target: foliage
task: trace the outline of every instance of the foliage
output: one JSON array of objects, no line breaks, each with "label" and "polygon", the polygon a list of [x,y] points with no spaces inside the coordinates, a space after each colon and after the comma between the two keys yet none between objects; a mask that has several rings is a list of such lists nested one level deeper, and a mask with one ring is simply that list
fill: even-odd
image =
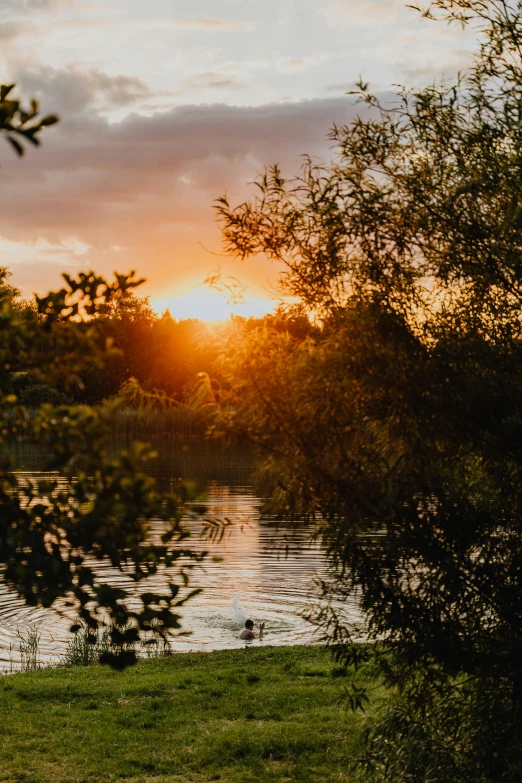
[{"label": "foliage", "polygon": [[132,670],[116,674],[102,667],[45,669],[35,674],[18,674],[0,678],[1,770],[5,780],[29,779],[44,783],[68,783],[72,780],[88,780],[93,783],[129,779],[139,783],[154,780],[170,783],[219,780],[235,783],[247,781],[300,783],[352,781],[347,765],[359,753],[364,717],[347,712],[338,704],[342,681],[331,676],[331,657],[323,648],[298,646],[285,648],[259,648],[179,655],[140,662]]},{"label": "foliage", "polygon": [[263,252],[283,265],[282,285],[320,315],[322,329],[299,343],[285,334],[257,330],[239,338],[229,334],[223,348],[224,389],[232,389],[222,404],[223,429],[261,443],[268,453],[262,478],[272,497],[270,508],[291,519],[310,518],[331,559],[331,579],[320,586],[330,604],[313,615],[343,664],[362,655],[350,642],[357,634],[338,606],[358,600],[367,616],[367,633],[386,682],[400,685],[402,697],[369,737],[367,768],[377,781],[518,781],[522,773],[522,745],[518,728],[522,720],[522,527],[522,406],[522,214],[520,196],[522,189],[522,5],[517,1],[437,0],[426,14],[478,25],[481,41],[471,69],[453,84],[436,84],[417,90],[400,89],[393,107],[382,105],[363,82],[358,90],[370,113],[331,131],[337,150],[332,162],[321,166],[307,159],[298,178],[286,181],[276,165],[259,180],[256,198],[232,209],[225,197],[218,204],[226,248],[242,257]]},{"label": "foliage", "polygon": [[63,394],[56,389],[44,384],[35,384],[27,387],[21,393],[19,399],[20,404],[28,408],[36,408],[45,403],[49,403],[55,405],[66,404],[72,404],[74,401],[68,396]]},{"label": "foliage", "polygon": [[[72,634],[60,663],[65,666],[91,666],[99,662],[108,654],[118,652],[118,648],[115,649],[111,642],[109,630],[97,631],[94,638],[88,627],[82,625]],[[126,650],[134,652],[137,657],[144,657],[151,658],[171,655],[171,648],[167,639],[149,634],[148,638],[141,638],[138,648],[135,643],[126,645]]]},{"label": "foliage", "polygon": [[229,323],[210,326],[196,319],[175,320],[167,309],[160,317],[150,307],[148,299],[129,294],[125,298],[117,297],[104,314],[97,314],[96,323],[101,334],[112,341],[119,352],[109,364],[102,368],[90,366],[82,373],[83,388],[75,392],[78,401],[94,404],[118,394],[121,388],[130,378],[135,378],[147,392],[159,391],[177,403],[189,403],[201,372],[209,374],[219,383],[223,380],[215,361],[218,353],[216,336],[229,328],[251,329],[265,327],[301,335],[309,334],[312,326],[306,314],[297,307],[281,309],[260,319],[253,318],[233,317]]},{"label": "foliage", "polygon": [[82,376],[84,388],[80,393],[80,400],[92,404],[116,395],[124,383],[131,377],[136,378],[143,387],[150,391],[158,389],[177,401],[185,401],[189,394],[189,390],[199,372],[208,367],[212,361],[210,346],[205,341],[208,327],[193,318],[176,322],[167,311],[160,317],[150,307],[147,299],[131,296],[116,301],[107,312],[99,315],[96,322],[98,330],[119,349],[119,354],[111,364],[101,370],[90,366]]},{"label": "foliage", "polygon": [[[181,521],[185,504],[174,496],[156,494],[153,481],[146,476],[146,464],[154,455],[146,445],[134,442],[118,460],[110,459],[105,451],[117,403],[103,409],[43,403],[32,417],[14,394],[3,393],[0,398],[2,457],[0,468],[0,555],[4,582],[22,596],[28,604],[56,608],[61,598],[94,633],[100,627],[108,627],[112,650],[104,659],[117,667],[133,661],[135,655],[126,648],[143,633],[152,632],[163,636],[180,628],[180,609],[191,594],[183,592],[192,563],[205,555],[193,553],[185,544],[188,533]],[[74,278],[66,277],[67,288],[37,299],[38,310],[21,313],[12,306],[11,293],[0,289],[0,355],[5,381],[29,374],[48,387],[60,386],[68,390],[78,385],[86,365],[102,366],[113,357],[115,349],[98,334],[96,321],[84,319],[103,310],[115,294],[121,295],[140,283],[131,276],[119,275],[111,284],[91,273]],[[14,435],[36,440],[48,455],[48,466],[58,473],[54,479],[30,480],[15,471],[16,465],[9,451],[9,440]],[[131,592],[104,582],[96,575],[96,560],[105,560],[137,584]],[[163,573],[163,590],[138,589],[143,579]],[[163,520],[163,528],[154,541],[150,535],[150,519]]]},{"label": "foliage", "polygon": [[20,295],[20,289],[14,286],[8,281],[13,276],[9,269],[5,266],[0,266],[0,284],[3,290],[11,296],[13,303]]},{"label": "foliage", "polygon": [[73,404],[74,400],[71,397],[57,389],[45,384],[39,382],[37,378],[30,373],[19,373],[12,376],[11,385],[11,391],[15,393],[20,404],[28,408],[37,408],[43,403],[50,403],[56,405],[63,405]]},{"label": "foliage", "polygon": [[4,134],[7,141],[19,157],[24,154],[24,143],[29,143],[36,146],[40,144],[39,135],[43,129],[58,122],[58,118],[54,115],[47,115],[39,118],[39,106],[36,100],[31,101],[30,107],[24,108],[19,100],[14,99],[10,96],[15,85],[0,85],[0,133]]}]

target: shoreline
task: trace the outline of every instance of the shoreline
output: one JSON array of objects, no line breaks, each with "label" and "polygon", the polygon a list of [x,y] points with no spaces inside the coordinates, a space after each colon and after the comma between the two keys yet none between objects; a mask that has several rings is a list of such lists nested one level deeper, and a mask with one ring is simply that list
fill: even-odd
[{"label": "shoreline", "polygon": [[[238,639],[234,646],[220,647],[212,647],[197,649],[182,648],[178,649],[172,648],[167,652],[154,652],[157,648],[153,646],[153,652],[148,655],[145,648],[137,650],[137,661],[163,660],[183,656],[201,656],[210,655],[215,653],[232,654],[248,649],[257,650],[271,650],[276,651],[289,648],[315,648],[325,648],[321,641],[300,641],[285,643],[277,643],[271,642],[267,639],[243,640]],[[64,661],[65,653],[56,653],[56,659],[50,655],[45,656],[39,648],[36,652],[36,659],[31,666],[24,668],[20,658],[20,651],[1,648],[0,655],[14,652],[19,656],[17,661],[4,659],[7,668],[0,669],[0,678],[20,674],[35,674],[49,670],[67,670],[89,666],[99,666],[97,662],[93,661],[88,664],[69,664]],[[75,637],[71,636],[71,640]]]}]

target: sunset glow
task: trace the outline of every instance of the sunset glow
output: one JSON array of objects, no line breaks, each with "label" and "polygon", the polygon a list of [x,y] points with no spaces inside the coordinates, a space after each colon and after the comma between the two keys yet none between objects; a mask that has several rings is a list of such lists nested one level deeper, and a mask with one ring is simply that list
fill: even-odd
[{"label": "sunset glow", "polygon": [[277,303],[271,300],[251,297],[246,298],[244,302],[236,304],[229,302],[223,297],[205,287],[199,287],[184,294],[164,299],[152,299],[151,303],[155,310],[160,314],[168,309],[172,317],[177,320],[181,319],[194,318],[208,322],[219,322],[227,319],[232,315],[238,315],[246,317],[261,317],[273,310]]},{"label": "sunset glow", "polygon": [[259,292],[271,289],[279,269],[260,258],[242,263],[224,256],[212,204],[225,191],[236,204],[249,193],[249,183],[265,165],[279,161],[286,173],[295,172],[301,152],[327,159],[332,149],[326,134],[333,123],[348,121],[358,110],[346,93],[361,72],[377,90],[386,90],[391,82],[429,81],[442,65],[448,74],[456,73],[469,59],[468,38],[456,28],[422,26],[401,0],[349,0],[338,2],[268,0],[262,4],[195,0],[189,5],[179,0],[114,0],[104,4],[83,0],[6,0],[0,4],[2,81],[16,83],[19,98],[39,98],[43,111],[58,113],[60,122],[37,151],[31,149],[20,163],[7,147],[1,155],[0,231],[3,263],[13,268],[13,282],[27,295],[61,285],[60,273],[93,269],[105,275],[134,269],[148,280],[139,293],[150,296],[154,306],[201,318],[221,318],[235,309],[198,289],[176,295],[165,291],[189,291],[192,279],[204,280],[218,259],[224,273],[240,279],[250,303],[234,311],[255,315],[272,308]]}]

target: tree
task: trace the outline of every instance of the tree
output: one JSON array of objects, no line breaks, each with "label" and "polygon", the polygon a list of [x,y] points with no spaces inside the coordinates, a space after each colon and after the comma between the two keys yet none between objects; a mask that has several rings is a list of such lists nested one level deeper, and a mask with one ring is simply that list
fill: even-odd
[{"label": "tree", "polygon": [[5,291],[11,296],[11,301],[15,300],[20,297],[21,291],[10,283],[9,280],[12,276],[12,274],[9,269],[5,266],[0,266],[0,284]]},{"label": "tree", "polygon": [[[225,197],[217,203],[227,249],[243,258],[260,252],[282,264],[282,287],[318,313],[323,329],[302,342],[266,329],[230,340],[223,350],[228,384],[233,390],[220,411],[224,430],[256,440],[267,452],[262,478],[272,497],[269,507],[287,519],[308,518],[330,557],[331,577],[319,586],[328,604],[314,615],[337,656],[346,662],[373,658],[388,685],[400,689],[392,706],[370,730],[365,769],[378,781],[516,781],[522,778],[522,599],[522,320],[522,4],[516,0],[435,0],[423,15],[478,26],[480,42],[471,69],[451,84],[436,84],[417,90],[399,89],[394,106],[382,105],[363,82],[357,88],[370,113],[331,131],[337,150],[332,162],[321,166],[307,159],[298,178],[286,180],[276,165],[259,178],[257,196],[233,209]],[[359,631],[349,608],[357,604],[363,611],[369,647],[354,644]],[[366,696],[355,683],[351,701],[360,705]]]},{"label": "tree", "polygon": [[[93,641],[98,627],[109,627],[112,649],[103,659],[118,668],[133,662],[135,655],[129,649],[142,633],[164,637],[180,628],[180,608],[191,595],[187,588],[190,569],[205,556],[187,547],[188,532],[182,521],[187,501],[195,498],[188,487],[181,496],[157,494],[145,467],[154,454],[145,444],[135,443],[116,460],[107,457],[106,447],[117,402],[104,409],[81,406],[42,404],[33,416],[10,390],[14,378],[29,375],[45,388],[58,386],[68,391],[80,386],[85,368],[102,367],[111,362],[117,353],[110,340],[105,339],[96,317],[112,308],[115,301],[121,304],[142,281],[131,275],[117,275],[111,283],[91,272],[74,278],[64,274],[65,287],[35,300],[33,307],[17,307],[17,291],[7,281],[7,271],[0,268],[0,557],[2,580],[28,603],[74,614],[88,627]],[[0,88],[0,129],[18,154],[22,154],[21,140],[38,143],[38,133],[56,121],[56,117],[37,118],[38,106],[33,100],[30,112],[22,109],[19,102],[8,99],[12,86]],[[16,472],[16,462],[10,447],[15,436],[35,440],[48,456],[47,463],[59,477],[34,481]],[[135,590],[125,590],[105,582],[95,565],[103,560],[135,582]],[[145,578],[159,576],[162,587],[151,589]],[[150,520],[161,523],[152,537]]]}]

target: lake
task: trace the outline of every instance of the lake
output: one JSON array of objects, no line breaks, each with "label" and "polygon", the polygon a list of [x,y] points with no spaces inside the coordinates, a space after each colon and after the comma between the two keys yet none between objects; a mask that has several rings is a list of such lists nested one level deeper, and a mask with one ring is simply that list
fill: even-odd
[{"label": "lake", "polygon": [[[313,642],[318,639],[313,628],[301,618],[301,611],[314,600],[314,577],[326,574],[326,561],[318,545],[306,544],[306,531],[273,526],[270,519],[260,519],[261,498],[256,495],[252,486],[252,477],[255,467],[255,453],[249,448],[227,448],[215,442],[193,441],[185,443],[166,439],[153,441],[160,457],[148,467],[161,489],[167,490],[183,480],[195,481],[206,494],[209,514],[233,520],[235,524],[223,542],[209,546],[195,537],[189,544],[194,548],[209,549],[211,553],[204,566],[193,573],[191,587],[203,587],[203,592],[188,603],[183,611],[183,629],[192,635],[172,640],[172,648],[177,651],[225,649],[245,645],[237,639],[241,620],[247,615],[257,622],[266,621],[264,644],[282,645]],[[17,632],[26,633],[28,628],[38,627],[42,663],[58,662],[68,643],[70,621],[49,610],[26,607],[15,594],[0,584],[0,669],[4,671],[18,669],[20,656]],[[34,445],[20,444],[15,447],[22,472],[31,477],[43,479],[43,456]],[[125,576],[102,563],[96,569],[105,580],[127,587],[133,585]],[[344,608],[356,621],[358,614],[356,605]],[[126,444],[114,441],[114,451]],[[223,558],[223,562],[213,562],[212,557]]]}]

